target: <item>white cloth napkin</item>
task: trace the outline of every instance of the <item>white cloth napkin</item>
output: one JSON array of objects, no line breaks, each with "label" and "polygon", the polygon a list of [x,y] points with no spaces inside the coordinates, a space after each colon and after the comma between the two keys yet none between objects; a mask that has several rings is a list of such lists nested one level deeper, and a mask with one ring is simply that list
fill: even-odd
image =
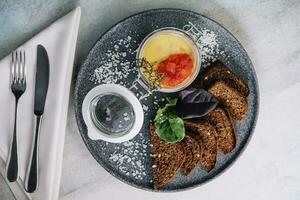
[{"label": "white cloth napkin", "polygon": [[[39,154],[39,186],[35,193],[29,195],[24,192],[29,199],[53,200],[58,198],[61,173],[62,162],[64,141],[70,89],[76,43],[81,12],[79,7],[55,22],[37,35],[18,48],[26,51],[27,79],[27,89],[19,101],[17,129],[18,139],[19,171],[19,178],[17,182],[10,185],[12,189],[16,193],[18,189],[23,188],[23,183],[28,164],[31,146],[33,141],[34,127],[35,126],[33,113],[34,101],[34,92],[37,45],[42,44],[46,49],[48,53],[50,65],[50,76],[48,92],[40,131]],[[0,154],[3,163],[7,161],[13,130],[13,125],[15,102],[14,97],[10,88],[10,74],[11,56],[9,55],[0,61]],[[0,172],[4,173],[3,164]],[[20,194],[14,194],[18,198]]]}]

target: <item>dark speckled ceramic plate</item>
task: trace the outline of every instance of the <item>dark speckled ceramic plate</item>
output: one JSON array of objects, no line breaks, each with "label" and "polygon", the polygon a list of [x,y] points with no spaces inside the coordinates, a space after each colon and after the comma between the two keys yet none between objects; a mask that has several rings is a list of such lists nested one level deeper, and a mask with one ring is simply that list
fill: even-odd
[{"label": "dark speckled ceramic plate", "polygon": [[[219,24],[199,14],[189,11],[174,9],[157,9],[143,12],[129,17],[123,20],[104,33],[91,50],[80,70],[77,80],[75,90],[75,112],[78,125],[81,135],[87,147],[95,159],[110,173],[124,182],[136,187],[149,190],[152,190],[152,163],[150,155],[149,134],[148,128],[150,120],[154,117],[157,107],[161,102],[163,95],[159,93],[147,94],[135,81],[137,75],[134,64],[137,49],[141,41],[151,32],[159,28],[166,27],[176,27],[191,32],[197,41],[197,32],[198,31],[209,38],[208,46],[213,46],[212,50],[203,55],[203,66],[207,65],[214,59],[219,59],[225,63],[249,85],[250,91],[248,98],[249,109],[246,118],[235,124],[237,140],[237,144],[234,150],[228,155],[224,155],[219,151],[216,165],[214,169],[208,173],[199,165],[187,178],[180,172],[164,187],[156,191],[176,191],[197,186],[215,177],[231,165],[238,157],[248,142],[255,126],[258,110],[258,87],[255,72],[250,59],[241,45],[233,35]],[[104,83],[115,83],[120,84],[129,88],[136,94],[142,103],[145,114],[145,119],[143,127],[139,134],[131,141],[119,144],[113,144],[102,141],[93,141],[88,138],[87,133],[87,129],[82,116],[82,103],[87,93],[96,86]],[[196,27],[197,31],[190,30],[192,25]],[[202,47],[205,48],[205,44],[201,43]],[[217,43],[213,44],[216,39]]]}]

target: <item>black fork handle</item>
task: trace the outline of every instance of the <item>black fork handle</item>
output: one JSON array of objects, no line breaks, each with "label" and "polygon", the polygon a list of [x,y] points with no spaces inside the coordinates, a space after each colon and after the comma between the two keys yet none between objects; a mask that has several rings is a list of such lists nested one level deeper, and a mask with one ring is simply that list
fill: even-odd
[{"label": "black fork handle", "polygon": [[34,144],[32,149],[28,167],[26,176],[25,181],[25,189],[28,193],[32,193],[37,189],[38,185],[38,152],[39,136],[41,120],[42,116],[41,115],[37,115],[36,118],[36,127],[34,139]]},{"label": "black fork handle", "polygon": [[6,170],[6,176],[9,182],[13,182],[17,180],[18,176],[18,157],[17,133],[17,118],[18,98],[16,98],[15,113],[14,125],[14,129],[12,141],[11,143],[9,155]]}]

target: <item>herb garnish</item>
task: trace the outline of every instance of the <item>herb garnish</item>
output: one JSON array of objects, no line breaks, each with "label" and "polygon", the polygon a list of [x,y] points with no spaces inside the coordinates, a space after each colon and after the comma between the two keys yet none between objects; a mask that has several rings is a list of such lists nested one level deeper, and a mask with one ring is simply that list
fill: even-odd
[{"label": "herb garnish", "polygon": [[216,97],[210,93],[205,90],[201,89],[193,88],[192,88],[181,91],[178,96],[178,102],[176,106],[175,113],[183,119],[193,119],[202,117],[206,115],[211,111],[218,105],[218,101]]},{"label": "herb garnish", "polygon": [[176,115],[174,111],[174,107],[176,106],[177,100],[178,99],[173,99],[167,98],[167,102],[165,106],[157,111],[156,118],[155,116],[154,123],[156,128],[156,132],[159,137],[163,140],[169,143],[174,143],[180,141],[184,138],[185,134],[185,132],[184,123],[182,119]]},{"label": "herb garnish", "polygon": [[139,70],[145,78],[147,80],[145,80],[149,85],[151,89],[157,89],[161,87],[160,85],[163,74],[156,72],[155,68],[154,67],[155,63],[151,63],[149,62],[144,58],[140,59],[138,59],[136,60],[136,64],[139,69]]}]

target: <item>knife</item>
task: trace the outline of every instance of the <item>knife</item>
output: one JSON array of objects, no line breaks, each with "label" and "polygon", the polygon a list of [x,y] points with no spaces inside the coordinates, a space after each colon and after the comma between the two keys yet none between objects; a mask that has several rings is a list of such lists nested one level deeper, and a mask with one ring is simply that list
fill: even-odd
[{"label": "knife", "polygon": [[41,122],[44,110],[49,82],[49,62],[48,55],[46,49],[41,45],[37,45],[37,63],[36,76],[35,85],[34,108],[34,112],[36,124],[35,130],[34,141],[31,152],[29,163],[25,180],[25,190],[29,193],[34,192],[38,186],[38,151],[39,135]]}]

